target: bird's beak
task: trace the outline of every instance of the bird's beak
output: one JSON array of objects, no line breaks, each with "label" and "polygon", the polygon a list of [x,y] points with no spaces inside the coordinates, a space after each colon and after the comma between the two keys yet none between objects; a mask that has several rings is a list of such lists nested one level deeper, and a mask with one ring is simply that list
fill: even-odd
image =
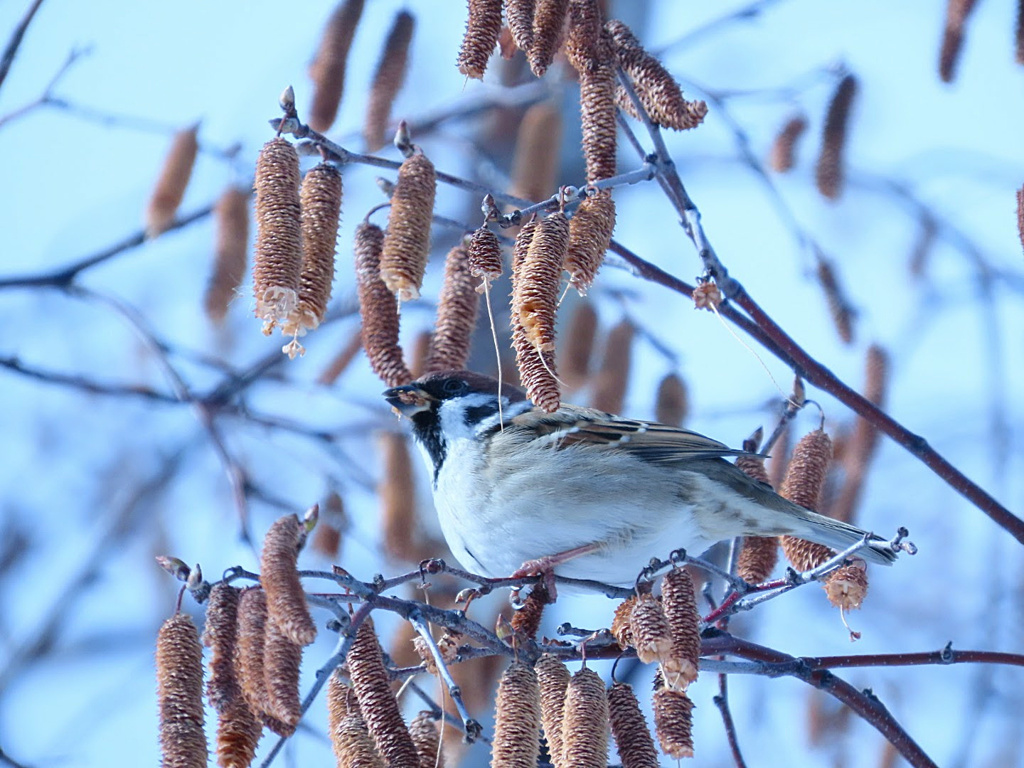
[{"label": "bird's beak", "polygon": [[403,416],[412,417],[414,414],[429,410],[436,399],[414,383],[385,390],[383,396],[397,414]]}]

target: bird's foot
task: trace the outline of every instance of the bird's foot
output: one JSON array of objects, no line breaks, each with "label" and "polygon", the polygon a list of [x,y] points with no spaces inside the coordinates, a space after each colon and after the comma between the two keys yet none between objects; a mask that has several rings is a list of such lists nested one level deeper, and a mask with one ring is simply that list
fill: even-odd
[{"label": "bird's foot", "polygon": [[526,561],[512,574],[510,578],[520,578],[539,575],[543,577],[543,583],[550,595],[550,602],[554,602],[557,597],[554,568],[573,559],[593,552],[598,548],[598,544],[588,544],[576,548]]}]

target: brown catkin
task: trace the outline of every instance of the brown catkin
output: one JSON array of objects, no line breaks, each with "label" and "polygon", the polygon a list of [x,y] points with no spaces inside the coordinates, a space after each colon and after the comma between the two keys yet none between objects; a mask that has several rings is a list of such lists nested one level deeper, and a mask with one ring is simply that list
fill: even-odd
[{"label": "brown catkin", "polygon": [[[828,510],[829,515],[844,522],[853,522],[868,470],[878,444],[878,429],[862,417],[857,417],[852,435],[843,460],[846,477],[838,496]],[[885,406],[889,364],[888,356],[884,349],[877,345],[872,345],[868,349],[865,364],[865,380],[863,396],[881,409]]]},{"label": "brown catkin", "polygon": [[275,621],[271,620],[267,622],[264,646],[264,671],[269,707],[269,714],[289,726],[293,727],[298,724],[301,717],[301,705],[299,689],[299,680],[302,656],[302,646],[295,643],[278,626]]},{"label": "brown catkin", "polygon": [[604,33],[595,47],[594,56],[583,69],[579,70],[580,86],[580,105],[583,155],[585,160],[587,182],[592,183],[616,175],[616,151],[617,131],[615,93],[616,83],[612,45],[608,35]]},{"label": "brown catkin", "polygon": [[559,366],[563,380],[569,388],[575,389],[585,385],[590,376],[590,363],[598,325],[598,316],[592,304],[588,301],[581,301],[573,312],[559,359]]},{"label": "brown catkin", "polygon": [[[832,454],[832,443],[827,434],[820,429],[803,436],[794,449],[779,495],[808,509],[817,511]],[[795,569],[802,572],[816,567],[833,556],[832,550],[820,544],[789,536],[782,536],[781,541],[785,555]]]},{"label": "brown catkin", "polygon": [[350,333],[344,344],[317,377],[317,383],[324,386],[331,386],[344,373],[363,347],[361,330],[357,328],[354,332]]},{"label": "brown catkin", "polygon": [[[614,40],[615,50],[620,66],[633,84],[636,95],[653,122],[661,126],[676,130],[685,130],[694,128],[701,124],[707,113],[707,105],[703,100],[687,101],[683,96],[680,86],[657,59],[646,51],[626,24],[618,20],[611,20],[604,26]],[[637,116],[636,107],[623,90],[618,100],[621,107],[631,115]]]},{"label": "brown catkin", "polygon": [[342,199],[342,178],[340,172],[330,163],[320,163],[308,172],[303,180],[300,196],[302,209],[301,222],[303,260],[300,277],[298,305],[282,327],[285,334],[298,334],[317,328],[323,320],[330,297],[334,275],[336,243]]},{"label": "brown catkin", "polygon": [[512,615],[511,624],[514,631],[535,640],[542,619],[544,607],[552,602],[549,591],[543,582],[538,582],[517,610]]},{"label": "brown catkin", "polygon": [[599,410],[614,414],[622,413],[630,374],[632,351],[632,343],[635,333],[635,327],[629,319],[624,318],[612,328],[607,337],[601,365],[594,377],[592,400],[593,407]]},{"label": "brown catkin", "polygon": [[219,712],[223,711],[229,702],[240,694],[234,668],[234,658],[237,641],[237,610],[240,591],[224,582],[219,582],[212,587],[208,600],[202,642],[211,649],[210,674],[206,689],[207,695],[212,707]]},{"label": "brown catkin", "polygon": [[458,56],[457,65],[460,72],[470,78],[482,79],[490,57],[497,43],[502,24],[502,0],[468,0],[468,16],[466,29]]},{"label": "brown catkin", "polygon": [[818,281],[824,293],[833,324],[841,341],[849,346],[853,340],[853,321],[854,313],[840,286],[833,262],[818,254],[816,272]]},{"label": "brown catkin", "polygon": [[567,59],[577,72],[581,72],[590,67],[601,41],[603,20],[597,0],[570,0],[568,31],[564,48]]},{"label": "brown catkin", "polygon": [[167,155],[159,178],[154,188],[148,204],[145,219],[145,228],[147,237],[155,237],[168,229],[173,223],[189,182],[198,152],[197,132],[198,124],[174,134],[170,150]]},{"label": "brown catkin", "polygon": [[509,31],[517,47],[528,56],[533,44],[533,27],[535,0],[504,0],[503,5]]},{"label": "brown catkin", "polygon": [[[1017,64],[1024,65],[1024,0],[1018,0],[1017,9],[1015,31],[1016,54],[1015,59]],[[1024,226],[1022,226],[1022,241],[1024,241]]]},{"label": "brown catkin", "polygon": [[[748,583],[757,584],[765,581],[777,565],[778,557],[778,537],[745,536],[737,560],[737,574]],[[767,485],[771,485],[764,463],[764,459],[758,456],[743,455],[736,458],[735,465],[750,477]],[[756,450],[756,446],[751,446],[751,450]]]},{"label": "brown catkin", "polygon": [[667,685],[675,689],[684,690],[697,679],[701,647],[700,630],[700,616],[697,609],[695,585],[687,570],[676,567],[667,573],[662,582],[662,602],[671,633],[672,649],[670,656],[661,660]]},{"label": "brown catkin", "polygon": [[[513,309],[510,315],[512,331],[512,345],[516,355],[516,364],[522,384],[526,388],[528,395],[534,404],[548,412],[554,412],[560,406],[560,394],[558,381],[555,375],[555,359],[553,351],[537,350],[519,319],[513,299]],[[539,227],[539,222],[532,218],[520,231],[516,238],[513,254],[513,269],[512,273],[513,297],[535,233]]]},{"label": "brown catkin", "polygon": [[433,163],[419,151],[402,162],[392,198],[387,231],[385,235],[380,264],[380,275],[386,286],[403,301],[418,298],[429,254],[431,226],[436,189],[436,173]]},{"label": "brown catkin", "polygon": [[337,5],[325,25],[318,50],[310,66],[309,72],[314,88],[308,119],[311,129],[323,133],[330,129],[336,119],[338,108],[343,96],[348,57],[355,33],[364,8],[364,0],[345,0]]},{"label": "brown catkin", "polygon": [[551,101],[542,101],[530,106],[524,114],[518,129],[512,167],[511,194],[534,202],[549,198],[555,191],[559,168],[562,127],[562,118],[558,105]]},{"label": "brown catkin", "polygon": [[529,665],[520,661],[513,661],[503,674],[499,683],[496,701],[491,763],[492,768],[534,768],[537,763],[540,745],[539,740],[541,721],[541,695],[537,672]]},{"label": "brown catkin", "polygon": [[634,641],[631,620],[633,610],[638,600],[638,595],[632,595],[621,602],[615,609],[610,630],[621,649],[625,650],[633,645]]},{"label": "brown catkin", "polygon": [[556,211],[540,222],[530,241],[526,256],[516,273],[513,289],[512,308],[516,321],[523,329],[532,346],[542,352],[552,352],[555,347],[555,323],[562,267],[569,239],[569,223],[564,213]]},{"label": "brown catkin", "polygon": [[396,15],[386,41],[374,75],[365,113],[363,136],[368,152],[376,152],[388,143],[388,123],[393,102],[404,82],[409,54],[409,49],[415,26],[414,16],[403,10]]},{"label": "brown catkin", "polygon": [[417,333],[414,339],[408,362],[409,371],[414,378],[419,379],[425,372],[425,368],[427,360],[433,340],[433,332],[427,328]]},{"label": "brown catkin", "polygon": [[389,558],[410,562],[419,560],[421,551],[417,541],[416,523],[415,488],[410,451],[404,434],[396,432],[383,432],[380,436],[382,471],[378,494],[380,500],[383,547]]},{"label": "brown catkin", "polygon": [[204,297],[204,307],[207,317],[215,324],[223,323],[231,302],[235,297],[245,275],[248,247],[249,211],[249,192],[235,187],[229,187],[220,196],[214,210],[216,233],[215,262]]},{"label": "brown catkin", "polygon": [[342,679],[337,668],[330,676],[327,683],[325,696],[328,714],[328,729],[331,734],[344,718],[355,715],[361,719],[361,715],[354,690]]},{"label": "brown catkin", "polygon": [[656,731],[662,751],[673,758],[693,757],[692,722],[693,703],[684,692],[661,688],[653,694],[653,707]]},{"label": "brown catkin", "polygon": [[497,235],[484,225],[473,232],[470,238],[467,250],[470,274],[489,282],[500,277],[503,267],[501,245]]},{"label": "brown catkin", "polygon": [[354,249],[355,264],[362,326],[361,338],[372,369],[388,387],[404,385],[411,381],[412,377],[405,364],[401,348],[398,343],[399,331],[399,316],[395,297],[380,278],[379,267],[384,235],[381,229],[373,224],[364,221],[356,230]]},{"label": "brown catkin", "polygon": [[844,183],[844,165],[843,154],[845,149],[850,111],[858,86],[857,80],[853,74],[846,74],[839,83],[828,107],[823,131],[821,148],[816,167],[816,182],[819,192],[829,200],[837,200],[842,194]]},{"label": "brown catkin", "polygon": [[261,582],[266,593],[269,616],[276,626],[294,643],[301,646],[309,645],[315,640],[317,631],[308,607],[297,569],[297,557],[306,537],[305,525],[293,514],[281,517],[272,524],[264,539],[261,560]]},{"label": "brown catkin", "polygon": [[617,682],[610,687],[607,693],[611,730],[623,768],[658,768],[659,763],[657,751],[646,720],[640,708],[639,703],[631,686],[626,683]]},{"label": "brown catkin", "polygon": [[862,561],[856,561],[848,565],[843,566],[829,574],[823,586],[830,602],[834,606],[846,611],[860,608],[867,593],[868,583],[866,564]]},{"label": "brown catkin", "polygon": [[365,723],[358,715],[351,715],[342,719],[331,732],[332,745],[337,761],[338,768],[385,768],[385,763],[376,750],[373,740],[367,731]]},{"label": "brown catkin", "polygon": [[238,613],[238,642],[236,648],[236,673],[244,698],[252,712],[256,713],[269,728],[280,735],[290,735],[295,729],[271,716],[264,667],[264,653],[268,619],[266,597],[263,590],[255,587],[243,590],[239,598]]},{"label": "brown catkin", "polygon": [[795,156],[796,144],[805,131],[808,124],[806,119],[802,114],[789,118],[773,142],[769,157],[769,166],[778,173],[784,173],[792,169],[795,164]]},{"label": "brown catkin", "polygon": [[299,194],[299,161],[295,148],[284,138],[275,138],[264,145],[257,162],[255,181],[257,231],[253,272],[256,317],[266,321],[265,332],[269,333],[275,323],[285,319],[296,306],[302,264],[301,241],[301,212]]},{"label": "brown catkin", "polygon": [[[1024,250],[1024,185],[1022,188],[1016,191],[1017,209],[1017,224],[1019,239]],[[1024,18],[1024,0],[1021,0],[1022,4],[1021,9],[1021,14]]]},{"label": "brown catkin", "polygon": [[465,369],[469,358],[472,334],[476,325],[479,308],[479,294],[475,291],[479,281],[473,275],[469,249],[461,243],[450,250],[446,258],[444,279],[438,301],[436,320],[429,350],[422,371],[426,373],[444,370]]},{"label": "brown catkin", "polygon": [[947,83],[952,82],[955,76],[963,41],[964,29],[968,16],[972,11],[976,0],[947,0],[946,18],[940,50],[939,67],[940,80]]},{"label": "brown catkin", "polygon": [[409,726],[410,733],[419,758],[419,768],[445,768],[444,756],[440,744],[440,733],[435,715],[429,711],[421,711],[411,722]]},{"label": "brown catkin", "polygon": [[206,766],[208,753],[204,730],[202,650],[195,625],[187,614],[178,613],[166,620],[158,633],[156,651],[157,691],[160,723],[161,765],[165,768],[200,768]]},{"label": "brown catkin", "polygon": [[565,768],[605,768],[607,761],[609,722],[609,706],[604,682],[596,672],[584,667],[573,675],[567,686],[562,727],[562,763]]},{"label": "brown catkin", "polygon": [[262,731],[262,723],[242,696],[236,696],[218,716],[218,725],[216,741],[217,763],[223,768],[247,768],[253,761]]},{"label": "brown catkin", "polygon": [[615,204],[610,191],[603,190],[587,197],[579,206],[570,223],[570,231],[568,247],[563,267],[570,276],[570,282],[580,295],[585,295],[595,278],[597,272],[603,262],[606,251],[610,243],[616,220]]},{"label": "brown catkin", "polygon": [[553,655],[545,654],[538,659],[535,667],[540,689],[540,707],[543,730],[553,765],[557,768],[562,768],[562,726],[566,691],[571,675],[563,662]]},{"label": "brown catkin", "polygon": [[660,381],[656,395],[655,408],[655,420],[660,423],[678,427],[686,422],[689,411],[689,395],[687,386],[681,377],[674,373],[669,373]]},{"label": "brown catkin", "polygon": [[633,645],[641,662],[646,663],[657,662],[672,655],[673,643],[670,626],[662,604],[652,594],[639,594],[632,608],[629,623]]},{"label": "brown catkin", "polygon": [[363,718],[380,754],[389,768],[407,768],[418,765],[418,757],[408,729],[403,721],[397,700],[390,686],[387,672],[372,621],[367,619],[359,627],[347,659],[349,672]]},{"label": "brown catkin", "polygon": [[527,51],[530,68],[537,77],[542,77],[552,62],[562,35],[562,30],[570,0],[536,0],[533,15],[532,43]]}]

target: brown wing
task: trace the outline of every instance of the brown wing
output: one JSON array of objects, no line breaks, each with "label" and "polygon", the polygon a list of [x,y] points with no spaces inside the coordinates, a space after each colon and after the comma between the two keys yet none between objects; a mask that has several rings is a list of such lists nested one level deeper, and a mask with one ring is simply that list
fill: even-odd
[{"label": "brown wing", "polygon": [[743,455],[748,452],[730,448],[724,444],[692,431],[653,422],[620,418],[591,409],[564,405],[556,414],[547,414],[537,409],[515,417],[511,423],[535,435],[534,439],[549,441],[552,449],[562,449],[583,444],[601,445],[611,449],[625,451],[645,461],[656,463],[671,463],[682,460],[704,459]]}]

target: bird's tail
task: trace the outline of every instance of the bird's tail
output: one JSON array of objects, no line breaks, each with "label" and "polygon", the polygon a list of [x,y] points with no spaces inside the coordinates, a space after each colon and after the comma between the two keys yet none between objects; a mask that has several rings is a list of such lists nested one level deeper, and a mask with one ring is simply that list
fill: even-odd
[{"label": "bird's tail", "polygon": [[881,537],[846,523],[813,512],[797,505],[792,505],[800,511],[794,515],[802,522],[792,534],[798,537],[818,543],[838,551],[844,550],[868,537],[868,545],[856,554],[868,561],[890,566],[897,559],[897,552],[890,542]]}]

